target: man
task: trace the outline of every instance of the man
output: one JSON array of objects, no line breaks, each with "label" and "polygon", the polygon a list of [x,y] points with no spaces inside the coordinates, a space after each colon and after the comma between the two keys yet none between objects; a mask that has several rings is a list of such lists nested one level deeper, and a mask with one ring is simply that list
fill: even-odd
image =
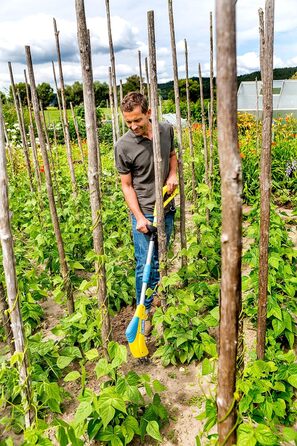
[{"label": "man", "polygon": [[[151,111],[148,107],[147,98],[138,92],[130,92],[124,98],[121,104],[122,113],[129,130],[117,141],[115,148],[115,157],[117,170],[120,174],[123,193],[127,204],[132,214],[132,226],[134,247],[136,263],[136,300],[139,304],[142,284],[142,277],[148,249],[149,239],[147,225],[152,224],[155,201],[155,184],[152,125],[150,119]],[[172,126],[166,123],[159,123],[161,153],[163,164],[163,181],[167,186],[170,195],[177,186],[177,159],[173,144],[174,134]],[[157,250],[155,248],[151,268],[151,275],[148,287],[154,290],[159,282],[159,267]],[[168,243],[173,227],[175,207],[169,206],[165,211],[165,229]],[[146,312],[149,313],[153,299],[153,295],[145,300]],[[146,332],[151,331],[149,322],[146,326]]]}]

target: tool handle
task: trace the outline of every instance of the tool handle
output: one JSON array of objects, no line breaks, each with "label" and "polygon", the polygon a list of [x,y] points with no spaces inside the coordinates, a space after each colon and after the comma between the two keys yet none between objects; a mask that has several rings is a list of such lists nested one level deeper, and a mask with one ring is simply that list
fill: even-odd
[{"label": "tool handle", "polygon": [[157,227],[152,225],[146,225],[148,231],[148,235],[151,235],[157,232]]}]

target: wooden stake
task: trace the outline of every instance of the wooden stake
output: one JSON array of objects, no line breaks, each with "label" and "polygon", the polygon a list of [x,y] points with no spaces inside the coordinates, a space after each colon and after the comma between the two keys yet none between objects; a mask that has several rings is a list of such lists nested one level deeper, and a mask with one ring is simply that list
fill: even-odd
[{"label": "wooden stake", "polygon": [[145,57],[145,65],[146,79],[147,95],[148,100],[149,104],[149,107],[151,102],[150,95],[150,83],[149,76],[148,63],[148,59],[149,58]]},{"label": "wooden stake", "polygon": [[77,139],[78,144],[81,156],[81,160],[84,165],[84,157],[82,145],[81,138],[80,136],[78,124],[75,114],[72,102],[70,102],[70,105],[72,116],[73,121],[76,133]]},{"label": "wooden stake", "polygon": [[120,136],[118,110],[117,86],[116,79],[116,75],[115,60],[113,43],[111,25],[110,11],[109,0],[105,0],[107,19],[108,30],[109,44],[110,53],[111,71],[111,80],[112,78],[111,84],[113,95],[113,102],[114,106],[113,110],[114,118],[115,130],[116,142]]},{"label": "wooden stake", "polygon": [[26,90],[27,105],[29,114],[30,125],[29,126],[29,132],[32,151],[34,168],[35,175],[37,186],[38,193],[41,198],[41,183],[40,166],[39,166],[37,150],[35,137],[34,130],[33,115],[32,117],[31,103],[27,77],[26,70],[24,70],[24,74]]},{"label": "wooden stake", "polygon": [[[155,37],[154,12],[149,10],[147,14],[148,30],[149,58],[149,69],[151,84],[151,114],[153,138],[154,163],[155,181],[155,192],[156,198],[157,220],[158,244],[158,250],[160,269],[160,279],[167,275],[167,255],[166,242],[165,223],[163,201],[163,195],[162,191],[163,187],[163,180],[164,162],[161,155],[160,134],[158,119],[158,95],[157,72],[156,58]],[[166,310],[165,292],[161,292],[161,304],[164,311]]]},{"label": "wooden stake", "polygon": [[138,56],[139,70],[140,86],[140,93],[143,94],[144,94],[143,84],[142,69],[141,52],[142,51],[138,50]]},{"label": "wooden stake", "polygon": [[[175,39],[174,20],[173,13],[172,0],[168,0],[168,9],[170,30],[171,42],[172,57],[174,78],[174,92],[175,96],[176,118],[177,131],[178,149],[178,162],[179,182],[180,204],[180,226],[181,248],[182,250],[186,250],[187,246],[186,234],[185,215],[186,211],[184,178],[183,169],[183,155],[182,132],[181,120],[179,88],[178,83],[178,72],[177,63],[176,46]],[[184,268],[187,264],[187,257],[184,255],[182,255],[182,265]]]},{"label": "wooden stake", "polygon": [[16,169],[14,157],[13,153],[13,149],[9,139],[5,123],[4,121],[4,132],[6,144],[7,146],[10,163],[13,177],[17,176],[16,175]]},{"label": "wooden stake", "polygon": [[112,123],[113,141],[113,145],[115,146],[117,140],[116,131],[116,127],[114,109],[114,98],[112,88],[112,74],[111,67],[109,67],[109,97],[110,103],[111,117]]},{"label": "wooden stake", "polygon": [[271,176],[271,153],[272,131],[273,103],[273,51],[274,29],[274,0],[266,0],[265,5],[265,24],[263,58],[261,65],[262,72],[263,110],[262,144],[261,157],[260,184],[260,243],[259,266],[259,290],[258,313],[257,342],[257,357],[264,360],[265,352],[266,320],[267,314],[267,299],[268,277],[268,256],[270,217]]},{"label": "wooden stake", "polygon": [[209,175],[210,187],[212,188],[213,165],[213,132],[214,122],[213,124],[214,116],[214,85],[213,60],[214,59],[213,52],[213,29],[212,16],[212,12],[210,12],[210,98],[209,121],[209,133],[210,131],[209,138]]},{"label": "wooden stake", "polygon": [[56,46],[58,59],[59,72],[60,84],[60,88],[62,104],[63,119],[65,132],[65,141],[67,152],[67,159],[70,172],[71,181],[73,194],[76,198],[77,194],[77,186],[74,167],[73,163],[71,142],[68,119],[67,114],[67,109],[65,95],[65,90],[63,74],[61,56],[60,46],[59,39],[59,31],[57,30],[57,26],[55,18],[53,18],[54,30],[56,42]]},{"label": "wooden stake", "polygon": [[222,204],[222,233],[221,237],[222,265],[219,340],[218,383],[217,397],[219,445],[230,446],[236,444],[236,421],[237,417],[234,396],[236,384],[236,368],[238,333],[238,321],[241,308],[241,260],[242,238],[242,203],[241,199],[242,187],[242,178],[241,161],[238,148],[237,119],[237,82],[236,59],[236,37],[235,0],[216,0],[217,77],[218,125],[218,143],[220,163]]},{"label": "wooden stake", "polygon": [[20,109],[20,105],[17,98],[17,94],[15,86],[14,79],[11,62],[8,62],[9,72],[10,73],[11,85],[13,95],[14,103],[17,115],[17,118],[19,126],[22,144],[25,160],[28,174],[30,189],[31,192],[33,192],[32,173],[31,168],[28,147],[26,136],[26,132],[22,121]]},{"label": "wooden stake", "polygon": [[[123,89],[122,80],[120,80],[120,103],[122,103],[123,99]],[[121,114],[121,120],[122,132],[122,136],[125,132],[125,123],[122,112]]]},{"label": "wooden stake", "polygon": [[6,300],[4,288],[2,283],[0,281],[0,313],[2,321],[2,326],[3,326],[7,344],[8,344],[10,351],[11,355],[13,355],[15,351],[13,336],[11,326],[9,312],[9,308]]},{"label": "wooden stake", "polygon": [[188,40],[184,39],[185,49],[185,59],[186,81],[186,87],[187,109],[187,120],[189,136],[189,144],[191,159],[191,171],[192,191],[192,195],[194,206],[197,202],[197,194],[196,190],[197,184],[195,173],[195,163],[194,158],[195,156],[194,151],[193,138],[191,120],[190,98],[189,87],[188,64],[188,54],[187,41]]},{"label": "wooden stake", "polygon": [[25,420],[25,427],[29,428],[33,419],[33,414],[31,404],[31,394],[32,396],[31,382],[29,374],[29,364],[20,307],[18,287],[15,264],[15,258],[13,244],[13,239],[10,222],[10,217],[8,193],[8,182],[6,164],[5,142],[4,133],[4,119],[2,109],[2,103],[0,97],[0,237],[3,259],[3,265],[7,292],[8,304],[10,312],[10,319],[14,342],[15,351],[18,355],[19,378],[21,389]]},{"label": "wooden stake", "polygon": [[56,90],[57,101],[58,105],[60,120],[62,127],[64,139],[64,143],[66,144],[66,137],[64,123],[62,109],[61,103],[60,94],[58,87],[56,75],[55,66],[54,62],[52,60],[52,65],[54,81]]},{"label": "wooden stake", "polygon": [[[198,67],[199,74],[200,94],[201,110],[202,128],[203,136],[204,156],[205,178],[205,182],[208,187],[210,192],[209,170],[209,164],[208,147],[207,140],[206,127],[205,114],[204,103],[203,84],[201,72],[201,67],[199,62]],[[209,222],[209,208],[206,208],[206,221]]]},{"label": "wooden stake", "polygon": [[95,118],[95,102],[93,86],[93,76],[91,54],[90,43],[85,14],[84,0],[76,0],[75,4],[77,20],[77,28],[78,42],[80,53],[83,83],[83,89],[88,151],[88,175],[93,228],[93,239],[94,249],[99,258],[95,264],[98,280],[98,302],[102,317],[102,325],[101,330],[102,342],[105,356],[108,356],[108,345],[111,335],[111,329],[108,310],[106,282],[106,274],[104,258],[104,245],[102,215],[101,186],[100,188],[101,179],[99,174],[98,157],[98,151],[99,151]]},{"label": "wooden stake", "polygon": [[56,239],[60,263],[60,271],[64,281],[64,285],[67,295],[67,305],[69,314],[74,313],[74,305],[73,294],[69,274],[68,266],[66,260],[63,241],[59,222],[53,190],[52,179],[48,157],[46,148],[46,144],[41,122],[39,106],[32,61],[31,55],[30,46],[26,46],[25,48],[28,73],[30,83],[32,103],[33,107],[40,147],[42,155],[46,181],[47,192],[52,222]]}]

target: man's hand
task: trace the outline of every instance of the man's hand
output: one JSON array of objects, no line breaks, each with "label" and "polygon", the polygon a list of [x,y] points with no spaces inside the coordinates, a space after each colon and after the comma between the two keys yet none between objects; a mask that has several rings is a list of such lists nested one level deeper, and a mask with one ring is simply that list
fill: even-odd
[{"label": "man's hand", "polygon": [[151,225],[152,223],[147,219],[143,216],[143,217],[137,219],[136,226],[137,231],[141,232],[142,233],[148,233],[147,225]]},{"label": "man's hand", "polygon": [[167,191],[167,192],[169,195],[172,194],[178,185],[177,175],[171,175],[169,176],[168,177],[166,181]]}]

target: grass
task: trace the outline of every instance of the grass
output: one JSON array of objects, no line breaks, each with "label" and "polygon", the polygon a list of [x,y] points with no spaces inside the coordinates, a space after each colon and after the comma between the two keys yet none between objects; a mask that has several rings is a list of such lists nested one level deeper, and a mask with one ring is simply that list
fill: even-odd
[{"label": "grass", "polygon": [[[58,108],[54,107],[49,107],[45,110],[44,111],[46,123],[47,125],[51,123],[55,123],[60,122],[60,113]],[[71,111],[70,108],[67,112],[68,119],[71,118]]]},{"label": "grass", "polygon": [[[54,107],[49,107],[44,111],[46,123],[47,124],[60,122],[60,113],[58,108]],[[110,108],[101,108],[103,119],[111,120],[111,113]],[[71,110],[69,108],[67,111],[68,120],[72,118]]]}]

